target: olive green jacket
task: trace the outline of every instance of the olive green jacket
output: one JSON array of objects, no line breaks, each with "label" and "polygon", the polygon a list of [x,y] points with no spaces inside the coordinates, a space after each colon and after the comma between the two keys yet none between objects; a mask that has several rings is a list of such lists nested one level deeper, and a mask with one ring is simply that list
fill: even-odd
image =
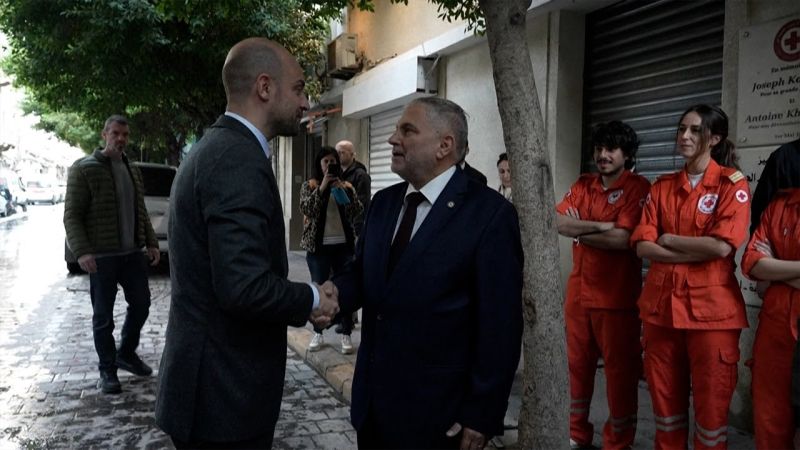
[{"label": "olive green jacket", "polygon": [[[86,254],[108,253],[121,250],[118,221],[116,194],[110,159],[101,153],[101,149],[97,149],[93,154],[76,161],[69,170],[63,220],[68,244],[76,258]],[[138,168],[130,164],[124,155],[123,160],[128,168],[134,185],[136,206],[134,239],[137,247],[158,248],[158,243],[145,206],[143,195],[144,190],[142,176]]]}]

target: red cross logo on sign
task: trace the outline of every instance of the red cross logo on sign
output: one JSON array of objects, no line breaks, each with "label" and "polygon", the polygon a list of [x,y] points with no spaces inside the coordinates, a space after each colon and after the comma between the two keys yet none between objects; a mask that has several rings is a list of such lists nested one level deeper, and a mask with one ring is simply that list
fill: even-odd
[{"label": "red cross logo on sign", "polygon": [[792,62],[800,60],[800,19],[796,19],[788,22],[782,26],[780,30],[776,33],[773,44],[773,48],[776,56],[783,61]]},{"label": "red cross logo on sign", "polygon": [[718,194],[705,194],[698,202],[698,210],[705,214],[709,214],[713,213],[716,207],[718,198]]},{"label": "red cross logo on sign", "polygon": [[749,199],[749,195],[746,191],[739,189],[735,194],[737,200],[741,203],[745,203]]}]

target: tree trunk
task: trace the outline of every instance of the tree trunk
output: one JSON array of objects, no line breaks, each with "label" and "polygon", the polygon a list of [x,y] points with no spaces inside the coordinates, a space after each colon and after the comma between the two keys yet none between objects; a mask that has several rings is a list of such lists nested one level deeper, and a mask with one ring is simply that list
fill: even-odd
[{"label": "tree trunk", "polygon": [[512,178],[514,201],[519,213],[525,259],[523,302],[525,329],[523,340],[523,393],[519,424],[519,448],[551,449],[568,447],[569,438],[568,384],[565,328],[559,266],[559,253],[555,219],[554,189],[549,157],[545,144],[545,132],[526,37],[526,16],[531,0],[478,0],[485,19],[494,80],[505,145],[513,172]]}]

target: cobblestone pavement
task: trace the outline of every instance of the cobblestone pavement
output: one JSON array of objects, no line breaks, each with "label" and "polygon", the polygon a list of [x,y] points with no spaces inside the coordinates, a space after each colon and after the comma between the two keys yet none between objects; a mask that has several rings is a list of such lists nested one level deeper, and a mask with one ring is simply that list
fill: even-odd
[{"label": "cobblestone pavement", "polygon": [[[61,224],[62,207],[58,205],[33,207],[27,216],[0,223],[0,335],[0,448],[140,448],[149,449],[172,448],[169,438],[153,423],[156,377],[139,378],[120,370],[123,393],[119,395],[103,395],[97,388],[96,354],[93,346],[87,276],[68,276],[63,261],[63,228]],[[348,421],[349,408],[319,375],[291,350],[287,350],[287,372],[281,418],[276,428],[274,449],[346,449],[355,447],[355,435]],[[139,352],[142,358],[157,370],[169,308],[169,279],[164,273],[151,275],[152,304],[149,317],[143,330]],[[115,316],[117,338],[125,312],[123,296],[119,294]]]}]

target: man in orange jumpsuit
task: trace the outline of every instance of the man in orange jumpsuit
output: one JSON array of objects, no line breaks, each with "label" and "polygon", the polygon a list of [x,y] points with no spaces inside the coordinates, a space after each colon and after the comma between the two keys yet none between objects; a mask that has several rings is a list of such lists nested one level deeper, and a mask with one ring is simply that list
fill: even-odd
[{"label": "man in orange jumpsuit", "polygon": [[742,260],[742,271],[749,279],[771,281],[763,300],[753,351],[751,388],[753,397],[756,447],[760,449],[793,449],[795,414],[790,399],[792,384],[791,376],[793,352],[798,340],[797,322],[800,317],[800,189],[792,189],[778,192],[761,217],[760,222],[750,240]]},{"label": "man in orange jumpsuit", "polygon": [[650,186],[646,179],[631,172],[639,141],[632,128],[618,121],[601,124],[592,132],[593,160],[600,173],[582,175],[557,206],[558,232],[573,239],[573,269],[567,284],[565,308],[571,401],[570,416],[570,435],[572,448],[591,447],[594,428],[588,419],[599,356],[604,360],[607,385],[607,395],[610,414],[603,431],[603,448],[613,449],[630,447],[633,443],[637,421],[638,380],[641,372],[640,325],[636,304],[641,285],[641,261],[629,247],[628,238],[639,221],[644,201]]},{"label": "man in orange jumpsuit", "polygon": [[[750,195],[747,180],[737,169],[719,165],[709,154],[733,155],[733,146],[727,139],[727,117],[718,108],[701,105],[684,113],[678,132],[678,150],[688,161],[683,170],[659,178],[653,185],[647,199],[641,221],[631,237],[639,255],[650,259],[651,264],[638,305],[644,325],[643,342],[645,357],[644,365],[654,409],[656,432],[654,448],[659,449],[683,449],[687,448],[690,390],[694,398],[695,422],[694,449],[726,448],[729,403],[737,381],[739,353],[738,341],[741,329],[747,327],[744,301],[734,271],[734,256],[737,248],[745,241],[749,216]],[[720,131],[709,125],[724,121],[725,127]]]}]

